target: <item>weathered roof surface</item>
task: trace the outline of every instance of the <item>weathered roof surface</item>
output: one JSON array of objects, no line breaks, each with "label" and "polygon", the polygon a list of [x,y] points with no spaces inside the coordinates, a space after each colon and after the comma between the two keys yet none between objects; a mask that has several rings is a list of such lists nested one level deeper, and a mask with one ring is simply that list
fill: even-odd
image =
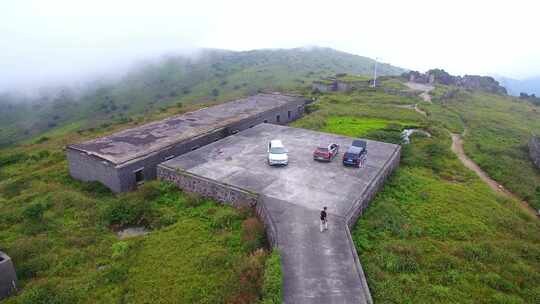
[{"label": "weathered roof surface", "polygon": [[79,150],[111,162],[118,165],[160,150],[166,147],[229,125],[255,115],[284,105],[288,103],[303,100],[301,97],[276,93],[264,93],[222,104],[179,115],[126,130],[104,137],[77,144],[68,145],[68,148]]}]

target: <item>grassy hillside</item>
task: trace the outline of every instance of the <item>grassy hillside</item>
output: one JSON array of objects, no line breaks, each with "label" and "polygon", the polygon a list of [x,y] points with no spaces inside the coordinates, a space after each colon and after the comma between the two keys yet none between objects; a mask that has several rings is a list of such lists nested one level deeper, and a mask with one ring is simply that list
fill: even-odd
[{"label": "grassy hillside", "polygon": [[[177,103],[217,102],[256,93],[260,89],[286,90],[309,84],[311,80],[337,73],[371,74],[375,62],[368,58],[349,54],[326,48],[307,49],[265,50],[238,52],[215,50],[205,50],[193,58],[170,56],[154,62],[141,63],[117,81],[99,81],[82,88],[64,88],[45,90],[37,97],[33,99],[19,97],[7,94],[0,95],[0,146],[19,141],[68,124],[77,124],[78,129],[90,128],[114,121],[124,122],[132,115],[138,114],[143,115]],[[378,70],[381,75],[396,75],[402,73],[403,69],[380,63]]]},{"label": "grassy hillside", "polygon": [[[540,222],[522,209],[519,203],[497,196],[470,171],[463,166],[450,150],[450,139],[447,127],[461,129],[459,115],[442,107],[413,100],[407,101],[413,103],[419,102],[420,108],[432,109],[430,117],[424,117],[413,110],[400,108],[405,99],[376,91],[346,94],[325,94],[319,97],[319,101],[310,107],[313,113],[294,123],[296,126],[329,131],[351,136],[360,136],[390,142],[400,142],[399,133],[406,125],[421,126],[432,134],[431,138],[413,135],[412,144],[404,146],[401,165],[361,218],[352,233],[375,303],[538,303],[540,299],[540,235]],[[470,103],[469,112],[482,112],[487,110]],[[498,133],[512,132],[499,129]],[[503,163],[503,165],[524,165]],[[504,125],[512,129],[513,125]]]},{"label": "grassy hillside", "polygon": [[466,129],[464,140],[464,149],[468,156],[472,159],[495,180],[502,184],[510,190],[529,202],[535,209],[540,209],[540,172],[529,159],[527,143],[532,133],[540,134],[540,107],[517,98],[476,92],[458,91],[449,98],[443,98],[445,92],[454,89],[447,87],[440,87],[436,93],[435,104],[426,107],[433,120],[438,121],[449,127],[453,132],[460,133]]},{"label": "grassy hillside", "polygon": [[[69,177],[66,160],[62,148],[66,143],[94,137],[126,127],[126,123],[107,127],[108,128],[78,133],[66,129],[61,132],[50,132],[39,140],[0,151],[0,248],[12,257],[16,266],[21,290],[20,295],[8,299],[7,303],[147,303],[159,298],[162,303],[253,303],[263,296],[265,263],[268,253],[264,248],[265,243],[263,226],[249,210],[239,210],[181,192],[171,185],[155,182],[149,183],[137,191],[115,196],[99,184],[78,182]],[[151,230],[150,234],[120,241],[114,230],[130,226],[143,226]],[[157,113],[155,117],[173,113],[179,110],[172,107],[168,113]]]}]

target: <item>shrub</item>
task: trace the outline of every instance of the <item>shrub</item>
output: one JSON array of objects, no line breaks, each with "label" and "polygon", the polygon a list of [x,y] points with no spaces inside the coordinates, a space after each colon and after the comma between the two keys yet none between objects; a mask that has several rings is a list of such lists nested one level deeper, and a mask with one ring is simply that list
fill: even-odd
[{"label": "shrub", "polygon": [[248,252],[252,252],[259,248],[263,247],[265,243],[265,233],[263,224],[255,217],[251,217],[243,221],[242,226],[242,240],[244,245],[244,249]]},{"label": "shrub", "polygon": [[199,206],[203,203],[203,199],[202,196],[197,193],[193,192],[185,192],[184,194],[186,207],[187,206],[190,207],[195,207]]},{"label": "shrub", "polygon": [[13,153],[15,154],[4,155],[0,155],[0,167],[1,167],[9,165],[14,164],[25,161],[28,157],[26,154],[22,153]]},{"label": "shrub", "polygon": [[41,137],[35,141],[35,144],[40,144],[46,142],[50,140],[50,138],[46,136],[43,136]]},{"label": "shrub", "polygon": [[264,272],[263,282],[262,289],[262,304],[277,304],[282,303],[283,294],[282,287],[282,271],[281,267],[280,254],[278,250],[274,249],[269,257],[266,261]]},{"label": "shrub", "polygon": [[35,221],[40,221],[43,219],[43,215],[47,208],[46,204],[38,202],[39,203],[33,203],[28,206],[24,209],[22,214],[24,218]]},{"label": "shrub", "polygon": [[217,210],[217,211],[213,216],[212,218],[211,227],[217,230],[224,229],[228,229],[232,228],[233,223],[241,218],[240,215],[235,209],[231,208],[221,208]]},{"label": "shrub", "polygon": [[316,103],[311,103],[313,104],[306,105],[305,108],[305,112],[306,114],[310,114],[319,110],[320,110],[320,105]]},{"label": "shrub", "polygon": [[127,242],[121,241],[120,242],[114,243],[111,247],[112,253],[111,257],[114,259],[117,259],[126,255],[129,249],[129,245]]},{"label": "shrub", "polygon": [[107,206],[103,212],[102,217],[106,225],[123,227],[130,225],[142,225],[149,226],[156,217],[156,211],[151,207],[151,202],[144,200],[141,201],[127,198],[127,199],[114,200]]}]

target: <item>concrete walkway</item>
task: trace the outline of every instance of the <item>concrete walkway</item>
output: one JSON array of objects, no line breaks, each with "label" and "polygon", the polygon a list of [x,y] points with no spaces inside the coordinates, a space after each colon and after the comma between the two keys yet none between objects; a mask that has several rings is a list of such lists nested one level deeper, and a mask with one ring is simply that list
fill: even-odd
[{"label": "concrete walkway", "polygon": [[271,197],[264,197],[262,201],[270,212],[276,225],[279,242],[278,246],[282,255],[282,262],[284,278],[284,303],[371,303],[371,298],[367,286],[363,280],[363,274],[350,240],[344,218],[329,213],[329,230],[321,233],[319,229],[319,210],[313,210]]}]

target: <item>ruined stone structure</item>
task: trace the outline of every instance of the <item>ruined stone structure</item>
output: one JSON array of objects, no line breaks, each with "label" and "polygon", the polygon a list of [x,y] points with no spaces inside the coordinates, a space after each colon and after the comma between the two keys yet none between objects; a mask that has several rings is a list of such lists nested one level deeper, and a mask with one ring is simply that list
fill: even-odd
[{"label": "ruined stone structure", "polygon": [[1,300],[11,295],[16,292],[17,286],[17,279],[15,269],[13,264],[9,256],[4,253],[5,252],[0,251],[0,300]]},{"label": "ruined stone structure", "polygon": [[334,77],[328,77],[321,80],[314,81],[312,85],[312,90],[320,92],[335,92],[333,91],[346,92],[367,88],[373,84],[372,80],[363,79],[364,77],[355,76],[344,74],[339,74]]},{"label": "ruined stone structure", "polygon": [[536,136],[533,136],[530,140],[528,145],[529,147],[529,154],[531,159],[536,166],[540,169],[540,137]]},{"label": "ruined stone structure", "polygon": [[298,96],[275,93],[264,93],[173,117],[116,133],[109,136],[92,140],[78,144],[71,144],[66,147],[70,173],[72,177],[84,181],[98,181],[117,193],[134,189],[139,183],[156,178],[156,168],[158,164],[228,136],[262,123],[285,124],[298,118],[303,115],[306,99]]},{"label": "ruined stone structure", "polygon": [[337,84],[335,80],[336,79],[323,79],[325,80],[314,81],[312,85],[312,89],[313,91],[317,91],[323,93],[336,91],[337,89]]}]

